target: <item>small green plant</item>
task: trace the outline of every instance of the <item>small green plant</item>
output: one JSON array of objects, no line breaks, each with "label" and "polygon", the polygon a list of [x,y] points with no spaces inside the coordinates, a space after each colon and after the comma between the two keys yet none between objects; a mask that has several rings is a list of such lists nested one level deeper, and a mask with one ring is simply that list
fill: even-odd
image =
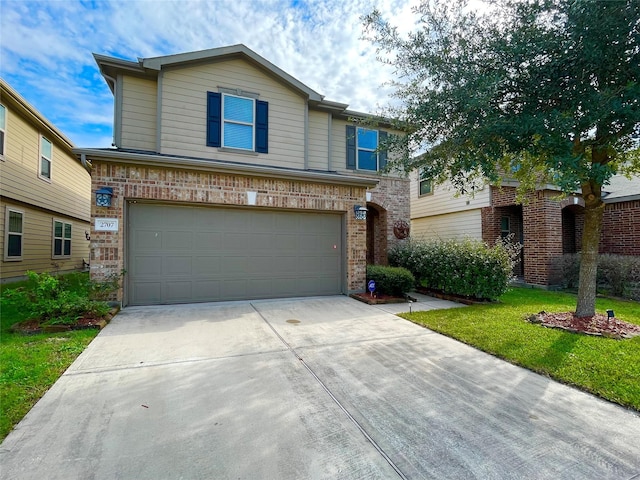
[{"label": "small green plant", "polygon": [[415,283],[415,279],[411,272],[404,268],[374,265],[368,265],[366,270],[367,274],[367,280],[374,280],[376,284],[376,290],[381,293],[394,296],[400,296],[412,290]]},{"label": "small green plant", "polygon": [[86,316],[101,316],[109,312],[109,307],[104,301],[97,301],[90,298],[90,293],[93,287],[90,281],[84,280],[80,277],[66,277],[62,280],[47,273],[39,274],[28,270],[27,275],[28,279],[26,285],[12,290],[7,290],[4,294],[5,300],[31,319],[37,319],[42,325],[65,324],[73,324],[80,318]]}]

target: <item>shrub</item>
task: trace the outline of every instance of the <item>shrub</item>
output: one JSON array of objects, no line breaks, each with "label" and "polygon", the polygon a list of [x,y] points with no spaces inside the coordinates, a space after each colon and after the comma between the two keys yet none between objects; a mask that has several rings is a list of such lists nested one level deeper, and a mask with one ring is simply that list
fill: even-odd
[{"label": "shrub", "polygon": [[416,280],[409,270],[399,267],[394,267],[374,265],[367,265],[366,273],[367,275],[367,280],[374,280],[376,284],[376,290],[381,293],[394,296],[401,296],[413,289]]},{"label": "shrub", "polygon": [[89,315],[102,316],[110,310],[106,302],[92,300],[89,295],[93,282],[89,281],[87,276],[83,277],[77,276],[57,278],[47,273],[38,274],[28,270],[27,275],[28,279],[26,285],[13,290],[6,290],[4,296],[8,301],[26,314],[28,318],[38,319],[42,324],[72,324],[79,318]]},{"label": "shrub", "polygon": [[[640,300],[640,257],[636,256],[605,254],[600,254],[598,258],[597,277],[597,288],[600,293],[607,293],[619,297]],[[565,288],[577,288],[579,281],[580,254],[566,254],[561,257],[562,283]]]},{"label": "shrub", "polygon": [[391,265],[404,267],[411,271],[419,282],[429,288],[446,293],[481,299],[495,300],[506,291],[513,276],[513,268],[519,257],[520,245],[512,243],[510,239],[498,240],[492,248],[480,241],[468,239],[460,241],[433,239],[435,240],[417,241],[413,240],[396,245],[389,250],[389,261]]}]

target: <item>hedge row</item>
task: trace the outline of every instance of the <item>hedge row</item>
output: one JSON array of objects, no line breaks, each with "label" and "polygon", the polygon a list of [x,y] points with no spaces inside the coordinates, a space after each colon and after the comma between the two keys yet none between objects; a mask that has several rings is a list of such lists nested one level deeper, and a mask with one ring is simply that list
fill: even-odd
[{"label": "hedge row", "polygon": [[366,272],[367,280],[374,280],[376,285],[376,291],[385,294],[395,296],[401,296],[413,289],[415,282],[415,278],[408,270],[404,268],[373,265],[367,265]]},{"label": "hedge row", "polygon": [[[640,300],[640,257],[636,256],[601,254],[598,256],[597,279],[597,287],[599,292],[609,294],[614,296],[636,300]],[[579,280],[580,254],[564,254],[560,260],[564,288],[577,288]]]},{"label": "hedge row", "polygon": [[521,245],[499,240],[493,248],[480,241],[468,239],[464,240],[445,240],[436,239],[420,241],[411,240],[396,244],[389,251],[389,264],[406,268],[413,274],[419,284],[447,294],[453,294],[478,299],[496,300],[506,291],[510,282],[513,278],[513,268],[518,258]]}]

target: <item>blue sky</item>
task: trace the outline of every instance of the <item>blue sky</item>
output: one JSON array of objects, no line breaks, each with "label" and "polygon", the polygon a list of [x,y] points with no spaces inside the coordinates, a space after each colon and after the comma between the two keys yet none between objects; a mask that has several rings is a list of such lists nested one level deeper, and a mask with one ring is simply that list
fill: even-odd
[{"label": "blue sky", "polygon": [[390,90],[382,85],[392,77],[392,69],[377,62],[374,46],[361,39],[362,29],[360,17],[377,7],[392,23],[408,30],[415,24],[411,9],[419,0],[232,0],[184,1],[162,0],[0,0],[0,75],[28,101],[79,147],[109,147],[112,141],[113,97],[93,59],[92,52],[131,60],[218,47],[242,43],[330,100],[346,103],[354,110],[375,113],[389,102]]}]

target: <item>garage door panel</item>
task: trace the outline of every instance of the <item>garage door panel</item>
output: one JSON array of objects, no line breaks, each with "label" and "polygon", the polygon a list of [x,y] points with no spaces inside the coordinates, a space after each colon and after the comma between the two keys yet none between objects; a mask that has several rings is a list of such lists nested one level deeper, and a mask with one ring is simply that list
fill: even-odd
[{"label": "garage door panel", "polygon": [[248,262],[248,273],[251,275],[256,275],[269,276],[271,271],[273,273],[275,266],[275,259],[271,256],[265,256],[261,257],[257,256],[251,256]]},{"label": "garage door panel", "polygon": [[245,253],[249,250],[249,235],[246,233],[225,233],[220,248],[226,251],[239,251]]},{"label": "garage door panel", "polygon": [[217,245],[221,243],[223,236],[223,232],[199,231],[201,232],[195,232],[193,236],[193,248],[196,250],[205,250],[210,249],[213,245]]},{"label": "garage door panel", "polygon": [[153,250],[162,248],[162,234],[156,230],[137,230],[133,238],[133,247],[137,250],[149,249]]},{"label": "garage door panel", "polygon": [[153,204],[132,204],[129,211],[128,235],[127,294],[128,303],[136,305],[299,296],[338,294],[342,292],[343,274],[342,216],[337,214],[239,209],[224,207],[200,207]]},{"label": "garage door panel", "polygon": [[165,291],[163,292],[166,299],[168,303],[183,302],[187,301],[188,303],[193,298],[192,285],[193,281],[166,281],[164,287]]},{"label": "garage door panel", "polygon": [[213,298],[220,298],[220,280],[203,280],[194,282],[193,289],[193,293],[194,301],[209,301]]},{"label": "garage door panel", "polygon": [[163,248],[167,249],[176,250],[191,250],[193,247],[193,236],[192,232],[188,231],[169,231],[164,235]]},{"label": "garage door panel", "polygon": [[192,256],[170,256],[165,258],[163,268],[163,273],[166,275],[190,275],[193,273],[192,268]]},{"label": "garage door panel", "polygon": [[213,273],[221,271],[221,258],[218,256],[196,256],[195,259],[194,270],[194,274],[199,275],[204,275]]},{"label": "garage door panel", "polygon": [[141,277],[147,275],[149,276],[162,275],[162,260],[163,260],[161,256],[137,256],[134,260],[131,270]]},{"label": "garage door panel", "polygon": [[162,303],[162,283],[159,281],[152,282],[138,281],[133,284],[131,295],[131,303],[136,304],[155,304]]}]

